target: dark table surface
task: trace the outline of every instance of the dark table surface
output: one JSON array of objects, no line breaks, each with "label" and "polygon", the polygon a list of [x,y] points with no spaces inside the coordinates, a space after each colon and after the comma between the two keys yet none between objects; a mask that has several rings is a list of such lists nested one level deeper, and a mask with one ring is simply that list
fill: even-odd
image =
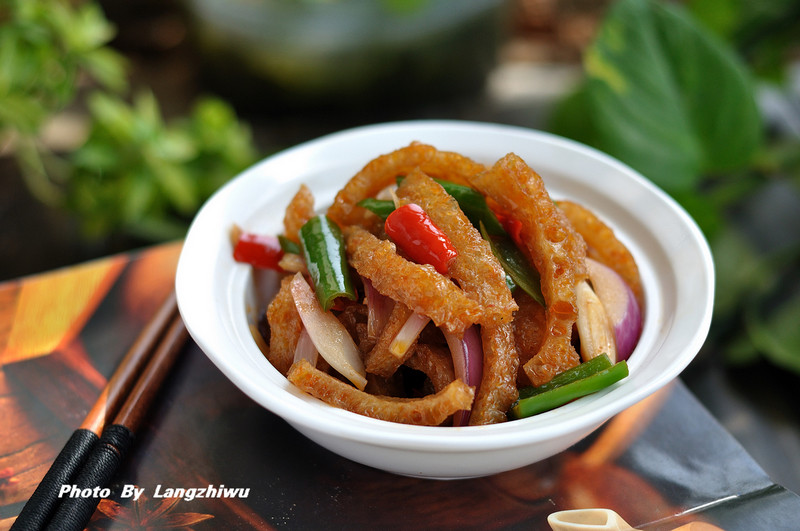
[{"label": "dark table surface", "polygon": [[[772,480],[680,380],[615,417],[593,435],[550,459],[510,472],[470,480],[437,481],[397,476],[348,461],[310,442],[275,415],[256,404],[229,382],[190,340],[161,391],[129,458],[112,483],[112,494],[101,502],[90,527],[94,529],[127,529],[135,524],[164,525],[173,528],[212,529],[326,528],[339,529],[547,529],[546,515],[559,510],[592,507],[613,508],[633,525],[643,529],[671,529],[692,521],[704,521],[726,529],[793,529],[800,510],[800,498]],[[0,528],[9,526],[57,453],[96,398],[110,373],[171,287],[179,243],[147,249],[0,284],[0,413],[4,435],[0,447]],[[172,498],[168,489],[208,488],[246,488],[233,497],[194,498],[188,492]],[[137,502],[124,496],[126,486],[145,489]]]}]

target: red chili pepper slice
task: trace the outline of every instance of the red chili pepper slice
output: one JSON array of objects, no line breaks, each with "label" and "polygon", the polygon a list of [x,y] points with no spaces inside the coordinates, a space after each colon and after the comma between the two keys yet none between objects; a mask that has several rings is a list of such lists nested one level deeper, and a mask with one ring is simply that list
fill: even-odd
[{"label": "red chili pepper slice", "polygon": [[518,220],[500,212],[494,212],[503,227],[515,243],[519,246],[523,246],[521,234],[522,223]]},{"label": "red chili pepper slice", "polygon": [[385,224],[385,230],[387,234],[409,257],[417,263],[433,265],[440,274],[447,274],[450,261],[458,254],[449,239],[441,229],[435,225],[426,212],[418,205],[409,203],[394,210],[387,218]]},{"label": "red chili pepper slice", "polygon": [[278,264],[284,254],[279,242],[278,238],[270,235],[261,235],[252,233],[242,232],[239,237],[234,248],[233,256],[236,261],[246,263],[258,268],[281,270]]}]

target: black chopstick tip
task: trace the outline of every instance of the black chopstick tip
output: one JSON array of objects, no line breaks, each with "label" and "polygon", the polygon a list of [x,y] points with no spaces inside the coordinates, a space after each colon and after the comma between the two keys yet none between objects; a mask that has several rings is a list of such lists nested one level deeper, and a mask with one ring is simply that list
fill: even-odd
[{"label": "black chopstick tip", "polygon": [[79,470],[90,454],[92,449],[99,440],[98,436],[90,430],[78,429],[71,436],[60,452],[28,501],[10,528],[13,531],[39,531],[51,517],[60,501],[59,494],[63,485],[70,484],[78,474]]},{"label": "black chopstick tip", "polygon": [[116,425],[109,425],[104,430],[99,442],[94,448],[70,488],[77,492],[78,496],[69,496],[62,500],[45,529],[57,531],[82,530],[95,511],[105,489],[110,483],[128,452],[133,443],[134,433],[124,426]]}]

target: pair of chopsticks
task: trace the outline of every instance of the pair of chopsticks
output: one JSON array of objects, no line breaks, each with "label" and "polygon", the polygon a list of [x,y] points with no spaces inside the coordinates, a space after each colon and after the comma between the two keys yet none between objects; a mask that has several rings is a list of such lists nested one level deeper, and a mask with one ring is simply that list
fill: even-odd
[{"label": "pair of chopsticks", "polygon": [[12,530],[68,529],[83,530],[100,502],[100,496],[61,496],[61,488],[66,485],[82,490],[87,489],[97,492],[109,484],[132,444],[134,436],[150,404],[188,337],[188,333],[178,312],[175,294],[171,293],[125,355],[81,425],[71,436],[26,504],[12,526]]}]

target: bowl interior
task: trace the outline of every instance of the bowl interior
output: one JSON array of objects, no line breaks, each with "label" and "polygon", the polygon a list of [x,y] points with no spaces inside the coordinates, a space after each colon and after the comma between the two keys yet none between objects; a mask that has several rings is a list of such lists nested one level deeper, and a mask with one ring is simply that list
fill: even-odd
[{"label": "bowl interior", "polygon": [[[533,443],[563,439],[562,450],[574,441],[569,435],[582,436],[613,415],[644,398],[677,376],[695,356],[709,331],[713,298],[713,266],[708,246],[696,225],[674,201],[630,168],[601,153],[571,141],[540,132],[513,127],[476,123],[429,121],[386,124],[345,131],[303,144],[262,161],[227,184],[205,204],[192,224],[179,261],[176,284],[179,307],[191,335],[206,354],[239,388],[260,404],[284,418],[318,441],[350,442],[418,452],[462,452],[506,448],[522,448]],[[233,222],[252,231],[276,234],[282,232],[283,210],[302,182],[312,188],[318,209],[326,207],[343,184],[371,159],[414,141],[429,143],[442,150],[453,150],[489,165],[509,152],[515,152],[542,176],[553,199],[567,198],[589,207],[610,226],[631,251],[639,267],[646,298],[644,328],[639,344],[629,360],[630,376],[613,387],[542,414],[526,419],[497,425],[459,428],[418,427],[384,422],[329,407],[295,389],[261,354],[248,327],[261,300],[275,287],[276,277],[271,273],[252,274],[250,267],[233,262],[228,233]]]}]

